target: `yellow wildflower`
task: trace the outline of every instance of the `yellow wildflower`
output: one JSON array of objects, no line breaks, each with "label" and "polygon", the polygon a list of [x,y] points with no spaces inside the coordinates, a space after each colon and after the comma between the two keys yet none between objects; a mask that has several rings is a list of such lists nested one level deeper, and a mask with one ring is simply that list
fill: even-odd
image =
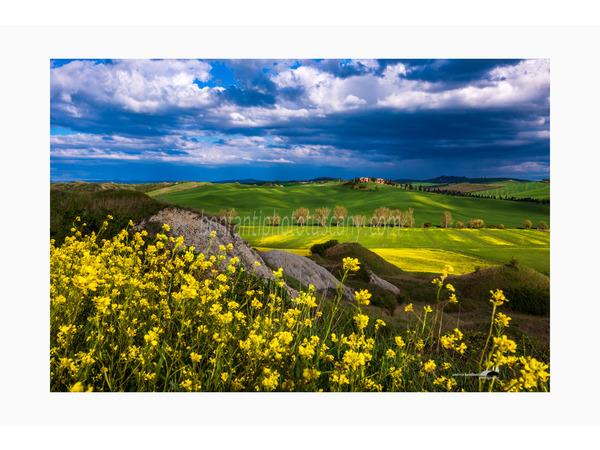
[{"label": "yellow wildflower", "polygon": [[369,317],[365,315],[361,314],[357,314],[353,318],[358,328],[362,330],[363,329],[367,326],[369,321]]},{"label": "yellow wildflower", "polygon": [[423,369],[426,372],[430,373],[434,371],[436,367],[436,365],[434,361],[432,360],[430,360],[424,364]]},{"label": "yellow wildflower", "polygon": [[358,271],[360,268],[358,259],[349,257],[343,259],[343,270]]},{"label": "yellow wildflower", "polygon": [[367,291],[369,290],[359,290],[361,291],[355,292],[355,298],[356,300],[359,305],[368,305],[370,302],[371,294]]},{"label": "yellow wildflower", "polygon": [[501,306],[505,301],[508,302],[508,298],[507,300],[504,295],[502,290],[497,289],[496,292],[490,291],[491,295],[492,293],[492,297],[490,300],[493,304],[497,306]]},{"label": "yellow wildflower", "polygon": [[509,322],[511,318],[501,313],[497,313],[495,318],[494,320],[497,326],[500,327],[507,327],[509,326]]}]

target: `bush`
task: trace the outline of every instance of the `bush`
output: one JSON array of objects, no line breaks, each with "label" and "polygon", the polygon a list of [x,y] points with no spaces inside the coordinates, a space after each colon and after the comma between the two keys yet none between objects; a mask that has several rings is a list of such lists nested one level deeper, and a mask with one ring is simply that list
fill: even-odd
[{"label": "bush", "polygon": [[484,221],[481,219],[475,219],[467,222],[467,228],[483,228],[484,226]]},{"label": "bush", "polygon": [[549,228],[546,222],[544,221],[540,221],[537,226],[537,229],[542,230],[547,230]]},{"label": "bush", "polygon": [[532,222],[529,220],[525,220],[523,225],[524,225],[525,228],[528,229],[532,226]]},{"label": "bush", "polygon": [[433,225],[432,224],[431,222],[426,222],[422,224],[422,227],[425,228],[429,228]]},{"label": "bush", "polygon": [[311,253],[314,254],[319,254],[319,255],[324,257],[325,255],[326,250],[330,248],[339,244],[340,243],[336,240],[329,240],[328,242],[313,245],[310,249]]},{"label": "bush", "polygon": [[536,285],[527,285],[516,288],[509,288],[505,289],[505,295],[510,301],[506,304],[511,310],[528,314],[543,316],[547,316],[550,312],[550,295],[548,291],[537,287]]},{"label": "bush", "polygon": [[501,224],[497,227],[500,229],[504,229],[504,225],[502,224]]},{"label": "bush", "polygon": [[461,222],[457,222],[455,226],[455,228],[459,228],[461,229],[465,227],[463,223]]},{"label": "bush", "polygon": [[514,268],[518,267],[518,266],[520,262],[517,258],[513,256],[510,260],[508,264],[510,267],[514,267]]}]

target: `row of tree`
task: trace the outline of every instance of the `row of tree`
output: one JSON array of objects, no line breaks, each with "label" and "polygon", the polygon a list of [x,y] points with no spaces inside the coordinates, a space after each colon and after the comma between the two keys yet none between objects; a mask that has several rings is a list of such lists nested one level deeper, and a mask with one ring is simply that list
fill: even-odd
[{"label": "row of tree", "polygon": [[[413,207],[404,212],[398,209],[392,210],[386,207],[382,207],[375,210],[370,222],[371,226],[386,226],[391,223],[393,226],[410,227],[414,226]],[[316,221],[320,226],[325,226],[331,212],[330,208],[326,207],[316,209],[314,214],[311,217],[308,208],[302,207],[296,210],[292,215],[300,226],[305,225],[309,217]],[[342,206],[336,206],[333,211],[332,220],[334,218],[338,227],[348,215],[347,207]],[[366,216],[359,215],[352,216],[353,226],[360,227],[366,226],[368,221]]]},{"label": "row of tree", "polygon": [[[373,215],[369,221],[365,215],[351,215],[353,226],[358,227],[365,227],[369,222],[371,227],[384,227],[390,225],[394,227],[413,227],[415,222],[413,214],[415,209],[409,207],[405,212],[398,209],[392,210],[387,207],[380,207],[375,210]],[[299,226],[304,226],[310,217],[320,225],[327,226],[327,221],[331,213],[331,209],[327,207],[319,208],[315,208],[315,213],[311,216],[308,208],[304,207],[299,207],[292,215]],[[343,206],[336,206],[333,211],[332,219],[336,219],[336,226],[339,226],[348,215],[347,209]],[[219,216],[225,223],[232,223],[238,215],[235,209],[220,209]],[[451,228],[454,222],[451,211],[444,211],[442,215],[441,228]],[[466,228],[483,228],[485,225],[483,219],[471,219],[466,224]],[[267,222],[272,226],[277,226],[281,221],[281,217],[277,213],[266,218]],[[537,226],[537,229],[545,230],[549,228],[545,221],[540,221]],[[527,230],[533,226],[531,220],[525,220],[523,225]],[[461,222],[456,222],[456,228],[465,228],[465,224]],[[505,228],[501,223],[499,226],[493,225],[487,225],[491,228]],[[425,222],[422,226],[427,228],[432,226],[431,222]]]},{"label": "row of tree", "polygon": [[508,194],[502,195],[488,195],[470,191],[447,189],[443,189],[433,186],[424,186],[420,185],[414,186],[411,184],[401,184],[400,187],[411,190],[423,191],[444,194],[454,196],[463,196],[489,199],[493,199],[513,201],[524,202],[529,202],[539,204],[550,204],[550,199],[540,199],[529,197],[522,197],[508,196]]}]

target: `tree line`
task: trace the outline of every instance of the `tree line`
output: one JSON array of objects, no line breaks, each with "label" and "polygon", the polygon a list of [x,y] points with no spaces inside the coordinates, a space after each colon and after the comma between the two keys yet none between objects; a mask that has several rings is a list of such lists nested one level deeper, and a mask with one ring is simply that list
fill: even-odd
[{"label": "tree line", "polygon": [[451,189],[440,189],[439,187],[416,185],[409,183],[405,183],[403,184],[399,184],[400,187],[405,189],[443,194],[447,195],[463,197],[472,197],[488,199],[506,200],[511,201],[536,203],[537,204],[550,204],[550,199],[538,199],[530,197],[522,197],[508,196],[508,194],[502,195],[489,195],[481,194],[476,192]]}]

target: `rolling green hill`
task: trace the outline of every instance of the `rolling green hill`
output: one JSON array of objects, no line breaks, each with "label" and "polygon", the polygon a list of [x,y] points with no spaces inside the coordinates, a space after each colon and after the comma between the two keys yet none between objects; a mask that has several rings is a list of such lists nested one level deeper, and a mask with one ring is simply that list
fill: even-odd
[{"label": "rolling green hill", "polygon": [[447,210],[451,212],[455,221],[467,222],[472,219],[483,219],[486,224],[502,224],[508,228],[521,227],[524,220],[529,219],[535,224],[545,220],[549,225],[549,206],[523,202],[516,202],[464,197],[456,197],[440,194],[416,191],[380,185],[376,189],[366,190],[349,189],[334,183],[319,185],[297,185],[281,187],[262,187],[237,184],[214,184],[208,183],[203,186],[156,196],[155,198],[205,211],[210,214],[216,214],[221,209],[235,208],[244,225],[259,224],[261,220],[276,213],[291,222],[291,215],[298,207],[306,207],[313,213],[316,208],[328,206],[331,210],[338,205],[345,206],[348,210],[348,215],[363,215],[370,217],[375,209],[383,206],[404,211],[409,207],[413,207],[416,226],[428,221],[437,226],[440,222],[443,211]]},{"label": "rolling green hill", "polygon": [[531,198],[541,200],[546,200],[550,198],[550,182],[542,182],[536,181],[532,182],[528,182],[506,181],[499,184],[505,185],[503,187],[478,191],[479,194],[486,195],[505,196],[519,198]]}]

